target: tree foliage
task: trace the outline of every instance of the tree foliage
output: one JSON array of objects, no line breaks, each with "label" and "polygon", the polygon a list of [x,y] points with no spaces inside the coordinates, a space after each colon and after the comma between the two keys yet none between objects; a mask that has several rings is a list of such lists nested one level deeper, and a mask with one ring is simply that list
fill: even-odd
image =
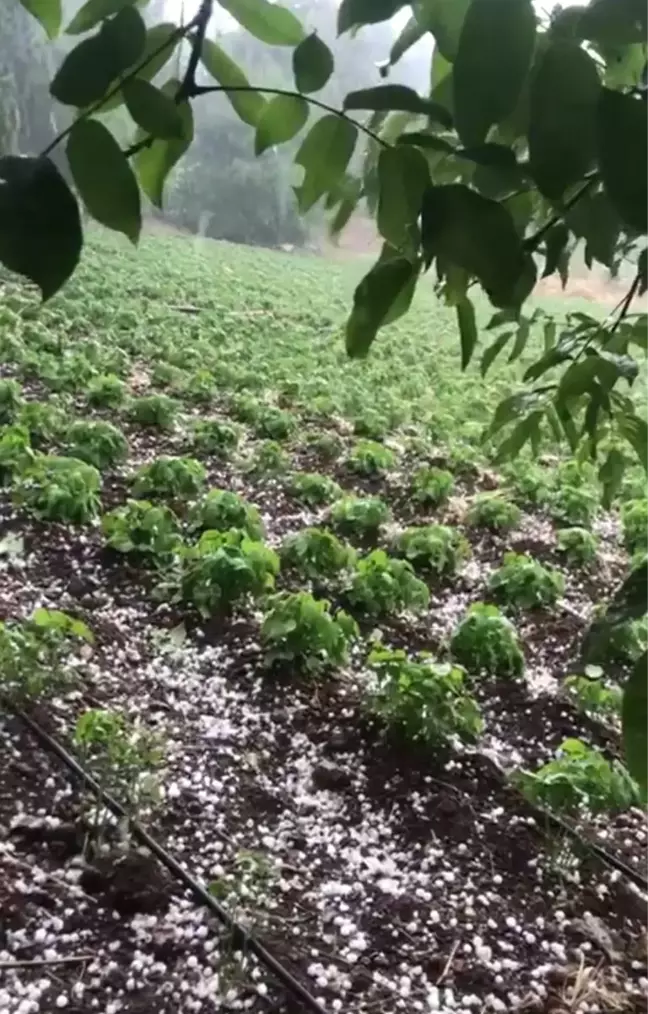
[{"label": "tree foliage", "polygon": [[[431,272],[440,297],[456,308],[463,366],[468,367],[479,347],[480,305],[490,302],[494,311],[485,329],[489,342],[480,352],[483,372],[506,348],[510,362],[520,358],[532,333],[542,327],[542,355],[525,370],[522,388],[499,405],[487,433],[501,461],[528,445],[537,453],[545,431],[598,461],[608,503],[621,484],[625,462],[635,457],[647,465],[648,425],[633,388],[639,371],[634,349],[647,349],[646,314],[633,312],[633,300],[647,289],[647,176],[646,9],[643,0],[598,0],[541,15],[529,0],[341,0],[336,27],[368,80],[346,86],[323,34],[302,23],[294,5],[257,0],[220,0],[219,5],[242,26],[239,38],[283,54],[267,78],[259,61],[240,62],[208,34],[215,0],[204,0],[189,23],[146,25],[141,14],[147,0],[87,0],[64,30],[72,40],[52,78],[50,92],[76,118],[36,156],[0,158],[0,258],[51,296],[75,269],[83,244],[78,202],[96,219],[136,240],[141,226],[141,191],[160,206],[170,170],[191,157],[195,109],[225,96],[262,156],[293,159],[303,175],[295,191],[302,212],[322,204],[330,215],[332,232],[339,232],[361,201],[375,217],[384,245],[379,259],[357,287],[346,327],[346,345],[350,356],[366,356],[379,330],[405,313],[424,274]],[[565,285],[575,247],[584,247],[586,263],[600,262],[614,273],[624,257],[635,266],[628,294],[606,321],[574,312],[563,329],[527,303],[540,277],[557,274]],[[376,82],[363,60],[362,39],[367,25],[380,26],[407,6],[412,10]],[[392,69],[424,35],[433,41],[428,93],[387,80]],[[59,31],[60,5],[55,0],[19,0],[51,38]],[[132,126],[130,144],[120,145],[100,117],[122,104]],[[646,609],[645,577],[619,598],[607,623],[616,622],[631,598],[634,611]],[[637,747],[636,711],[625,707],[627,755],[636,769],[646,747]],[[630,682],[631,699],[645,713],[645,661]],[[73,181],[71,187],[52,160],[65,144]],[[208,174],[208,161],[202,154],[197,165]]]}]

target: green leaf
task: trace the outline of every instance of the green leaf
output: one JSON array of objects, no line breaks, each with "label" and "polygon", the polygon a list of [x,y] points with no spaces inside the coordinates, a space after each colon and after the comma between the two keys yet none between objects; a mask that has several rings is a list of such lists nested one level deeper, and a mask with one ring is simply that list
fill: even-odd
[{"label": "green leaf", "polygon": [[569,241],[569,231],[563,223],[558,223],[547,232],[545,239],[545,266],[542,275],[543,278],[552,275],[558,268],[561,257]]},{"label": "green leaf", "polygon": [[640,233],[648,232],[648,191],[646,184],[648,169],[648,119],[646,113],[646,103],[641,99],[603,88],[600,93],[597,122],[599,163],[605,190],[612,204],[626,224]]},{"label": "green leaf", "polygon": [[62,11],[61,0],[19,0],[23,7],[38,20],[50,38],[54,38],[60,30],[62,15]]},{"label": "green leaf", "polygon": [[0,209],[0,259],[7,268],[27,277],[39,287],[44,300],[52,296],[72,274],[79,260],[83,242],[79,209],[75,198],[63,177],[49,159],[15,156],[4,156],[0,161]]},{"label": "green leaf", "polygon": [[448,128],[452,127],[452,120],[445,108],[419,95],[412,89],[404,85],[394,84],[388,84],[351,92],[345,97],[343,105],[344,110],[385,110],[407,112],[424,115]]},{"label": "green leaf", "polygon": [[388,20],[402,8],[407,5],[407,0],[342,0],[338,10],[337,30],[339,35],[351,29],[362,25],[373,24]]},{"label": "green leaf", "polygon": [[334,58],[328,46],[313,32],[300,42],[293,53],[292,62],[293,72],[296,86],[299,91],[306,94],[320,90],[326,85],[334,69]]},{"label": "green leaf", "polygon": [[551,43],[541,56],[532,76],[530,91],[529,158],[530,170],[542,194],[553,200],[559,200],[570,185],[579,181],[592,166],[596,155],[596,110],[601,88],[596,66],[593,60],[577,43],[558,39]]},{"label": "green leaf", "polygon": [[266,104],[260,93],[252,90],[248,91],[236,91],[226,92],[228,87],[240,89],[250,88],[249,82],[245,74],[235,62],[225,53],[223,49],[210,39],[205,39],[202,46],[201,59],[206,69],[225,90],[226,95],[240,119],[252,126],[256,126]]},{"label": "green leaf", "polygon": [[92,29],[101,21],[116,14],[127,6],[142,6],[149,0],[88,0],[79,9],[65,29],[67,35],[82,34]]},{"label": "green leaf", "polygon": [[146,39],[146,32],[143,20],[134,7],[125,7],[113,18],[103,23],[99,32],[94,36],[81,42],[69,52],[53,79],[50,89],[52,96],[61,103],[82,108],[92,105],[102,99],[116,78],[142,56]]},{"label": "green leaf", "polygon": [[181,138],[183,133],[183,123],[177,106],[172,98],[147,81],[136,77],[124,83],[122,90],[127,109],[135,123],[147,133],[156,138],[166,139]]},{"label": "green leaf", "polygon": [[615,261],[618,241],[622,223],[606,194],[600,191],[596,193],[587,193],[573,205],[566,215],[566,222],[575,235],[586,240],[586,256],[597,260],[608,267],[612,267]]},{"label": "green leaf", "polygon": [[509,437],[504,440],[498,449],[495,456],[495,462],[499,463],[516,457],[528,441],[539,435],[539,428],[544,415],[542,411],[536,410],[516,425]]},{"label": "green leaf", "polygon": [[513,335],[512,330],[499,335],[485,351],[482,356],[480,367],[481,376],[485,377],[490,367],[500,353]]},{"label": "green leaf", "polygon": [[645,651],[635,663],[632,673],[625,686],[622,705],[622,731],[624,752],[627,766],[631,775],[639,785],[644,798],[648,792],[648,745],[647,740],[648,718],[648,655]]},{"label": "green leaf", "polygon": [[329,234],[333,239],[339,235],[346,225],[357,206],[361,196],[361,186],[360,181],[354,179],[352,188],[349,193],[345,195],[339,203],[335,213],[329,224]]},{"label": "green leaf", "polygon": [[392,259],[381,261],[374,265],[355,290],[353,308],[346,326],[346,348],[349,356],[356,358],[366,356],[379,328],[393,321],[406,312],[409,307],[414,292],[419,267],[401,256]]},{"label": "green leaf", "polygon": [[473,305],[468,296],[464,296],[456,305],[457,321],[460,335],[461,353],[461,366],[462,370],[466,369],[470,362],[476,345],[478,336],[475,313]]},{"label": "green leaf", "polygon": [[255,138],[255,154],[259,155],[268,148],[287,141],[296,135],[306,122],[309,114],[309,107],[307,102],[299,97],[279,95],[271,99],[266,105],[258,122]]},{"label": "green leaf", "polygon": [[648,425],[645,420],[635,415],[626,414],[619,415],[618,422],[619,429],[624,437],[630,444],[633,448],[642,466],[648,471]]},{"label": "green leaf", "polygon": [[219,0],[219,4],[244,28],[263,43],[278,46],[296,46],[301,42],[305,34],[301,23],[293,12],[277,3],[266,0]]},{"label": "green leaf", "polygon": [[[177,106],[183,127],[182,137],[176,140],[156,140],[137,154],[135,165],[141,187],[149,198],[157,206],[161,208],[164,184],[169,173],[185,152],[191,143],[194,134],[193,113],[190,102],[183,102]],[[177,93],[180,83],[177,79],[171,79],[162,87],[162,92],[169,97],[174,97]]]},{"label": "green leaf", "polygon": [[380,233],[394,248],[404,251],[412,247],[417,251],[419,243],[418,220],[424,193],[430,182],[428,162],[416,148],[404,146],[382,148],[378,158],[379,200],[377,215],[377,225]]},{"label": "green leaf", "polygon": [[640,85],[644,68],[646,64],[646,43],[637,43],[632,45],[620,46],[599,45],[598,47],[605,60],[606,66],[604,83],[607,87],[618,90]]},{"label": "green leaf", "polygon": [[513,112],[528,72],[534,50],[536,29],[535,15],[530,0],[472,0],[464,19],[453,69],[453,102],[455,125],[464,145],[478,144],[484,141],[491,126],[502,121]]},{"label": "green leaf", "polygon": [[582,38],[600,42],[623,44],[646,41],[646,6],[643,0],[592,0],[583,12],[578,25],[579,34]]},{"label": "green leaf", "polygon": [[304,167],[304,176],[302,184],[295,189],[300,209],[305,212],[316,203],[322,196],[333,188],[345,171],[353,152],[357,137],[357,128],[351,123],[334,114],[327,114],[315,122],[304,139],[295,157],[295,163]]},{"label": "green leaf", "polygon": [[[426,35],[426,29],[418,20],[416,16],[412,15],[408,20],[393,44],[391,48],[387,65],[387,69],[397,63],[407,51],[419,42]],[[381,73],[385,76],[385,69],[381,67]]]},{"label": "green leaf", "polygon": [[412,5],[417,19],[435,38],[436,48],[445,59],[451,62],[455,60],[462,28],[471,0],[420,0]]},{"label": "green leaf", "polygon": [[77,121],[70,133],[66,149],[68,161],[75,185],[89,213],[99,222],[109,228],[124,233],[134,244],[138,240],[141,228],[141,207],[139,187],[129,163],[112,134],[98,120],[86,119]]},{"label": "green leaf", "polygon": [[519,324],[513,348],[507,362],[511,363],[517,360],[525,349],[528,339],[530,331],[531,320],[526,317],[522,317]]},{"label": "green leaf", "polygon": [[505,399],[498,404],[486,433],[487,437],[491,437],[511,422],[528,412],[532,411],[537,408],[538,395],[533,392],[521,391]]},{"label": "green leaf", "polygon": [[422,212],[422,238],[427,264],[437,255],[461,267],[479,279],[492,302],[497,306],[513,305],[516,300],[518,286],[527,266],[521,243],[509,212],[503,205],[483,197],[462,184],[429,187],[424,198]]},{"label": "green leaf", "polygon": [[[110,90],[121,80],[134,74],[136,66],[140,66],[136,74],[138,79],[152,81],[169,60],[173,54],[179,42],[178,29],[175,24],[168,22],[158,24],[147,31],[144,47],[141,55],[137,61],[123,72],[111,85]],[[123,93],[120,89],[109,99],[102,103],[101,114],[105,113],[121,105],[125,99]]]},{"label": "green leaf", "polygon": [[436,135],[413,131],[401,134],[397,139],[397,144],[412,145],[424,149],[428,149],[439,152],[453,155],[456,151],[455,146],[445,139]]},{"label": "green leaf", "polygon": [[624,456],[618,449],[613,447],[609,451],[604,461],[601,465],[598,472],[598,480],[601,484],[603,488],[603,493],[602,502],[603,506],[607,511],[611,508],[613,500],[621,485],[625,469],[626,460]]}]

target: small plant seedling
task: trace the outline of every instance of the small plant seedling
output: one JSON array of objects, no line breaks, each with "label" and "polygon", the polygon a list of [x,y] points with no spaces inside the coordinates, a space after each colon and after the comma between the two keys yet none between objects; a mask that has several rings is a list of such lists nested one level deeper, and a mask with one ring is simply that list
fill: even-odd
[{"label": "small plant seedling", "polygon": [[225,532],[231,529],[235,529],[245,532],[250,539],[261,540],[264,535],[264,526],[258,509],[238,494],[232,491],[215,489],[210,491],[191,508],[188,519],[189,527],[194,530],[201,531],[211,530]]},{"label": "small plant seedling", "polygon": [[[73,742],[82,764],[95,779],[103,791],[111,795],[126,811],[126,821],[122,827],[120,845],[127,848],[129,844],[129,825],[132,820],[139,820],[160,803],[162,797],[159,779],[159,769],[165,760],[162,739],[138,723],[130,721],[115,711],[92,709],[83,713],[77,721],[73,737]],[[99,846],[104,842],[110,823],[109,814],[102,800],[94,797],[89,806],[92,817],[94,835]]]},{"label": "small plant seedling", "polygon": [[623,765],[617,761],[610,762],[597,750],[576,739],[565,739],[558,750],[555,758],[542,766],[535,772],[519,771],[512,777],[514,782],[531,802],[544,806],[556,812],[564,811],[572,814],[584,810],[594,813],[605,811],[622,811],[640,803],[640,794],[638,788]]},{"label": "small plant seedling", "polygon": [[450,647],[453,658],[469,672],[478,672],[482,671],[498,676],[521,677],[524,667],[524,660],[515,629],[508,619],[502,615],[496,606],[474,603],[452,636]]},{"label": "small plant seedling", "polygon": [[213,419],[197,420],[192,429],[192,443],[195,450],[201,453],[214,455],[222,459],[229,459],[235,452],[241,437],[241,432],[239,427]]},{"label": "small plant seedling", "polygon": [[251,457],[246,464],[247,471],[253,474],[261,476],[273,476],[285,473],[290,467],[290,458],[278,442],[271,440],[264,440],[259,444]]},{"label": "small plant seedling", "polygon": [[390,428],[389,421],[384,414],[367,409],[355,418],[353,424],[353,431],[356,436],[363,437],[375,441],[380,440],[386,436]]},{"label": "small plant seedling", "polygon": [[622,692],[619,687],[606,684],[602,667],[596,666],[586,666],[584,675],[576,674],[567,676],[563,685],[566,693],[580,711],[596,716],[607,717],[621,717]]},{"label": "small plant seedling", "polygon": [[263,410],[263,405],[254,397],[248,394],[234,394],[230,400],[228,414],[235,420],[242,423],[255,424],[259,418]]},{"label": "small plant seedling", "polygon": [[411,489],[411,497],[417,503],[425,507],[438,507],[448,500],[454,489],[454,478],[451,472],[440,468],[423,466],[416,470],[412,478]]},{"label": "small plant seedling", "polygon": [[64,416],[58,405],[49,402],[32,401],[23,403],[17,417],[17,427],[22,427],[28,431],[32,447],[39,450],[45,446],[54,442],[62,432],[64,425]]},{"label": "small plant seedling", "polygon": [[296,473],[289,482],[289,491],[296,499],[311,507],[315,507],[332,502],[341,496],[342,490],[336,482],[327,476],[314,473]]},{"label": "small plant seedling", "polygon": [[177,458],[162,456],[152,462],[140,467],[134,477],[132,489],[135,498],[150,497],[180,499],[193,497],[202,490],[206,477],[206,470],[200,462],[192,458]]},{"label": "small plant seedling", "polygon": [[517,461],[504,470],[504,475],[507,481],[507,487],[514,501],[524,506],[538,507],[546,503],[550,496],[550,478],[547,470],[536,464]]},{"label": "small plant seedling", "polygon": [[17,425],[0,429],[0,485],[5,485],[11,482],[14,477],[26,469],[34,459],[28,430],[23,426]]},{"label": "small plant seedling", "polygon": [[130,404],[129,415],[132,420],[141,426],[149,428],[155,428],[167,431],[173,428],[177,412],[177,402],[172,398],[163,394],[154,394],[134,398]]},{"label": "small plant seedling", "polygon": [[552,518],[561,525],[572,527],[587,527],[591,525],[596,515],[598,504],[597,495],[587,486],[577,487],[564,484],[551,493],[549,500],[549,512]]},{"label": "small plant seedling", "polygon": [[416,577],[412,565],[407,561],[393,558],[379,548],[359,560],[348,593],[349,602],[355,607],[368,615],[375,616],[394,614],[405,610],[416,612],[425,610],[429,602],[429,591],[426,585]]},{"label": "small plant seedling", "polygon": [[96,468],[74,458],[38,455],[21,474],[14,488],[14,498],[17,505],[23,507],[32,515],[42,520],[74,524],[82,524],[95,518],[100,509],[99,493],[101,486],[101,476]]},{"label": "small plant seedling", "polygon": [[259,437],[275,441],[285,440],[294,432],[296,421],[293,415],[289,412],[270,406],[262,410],[254,422],[254,432]]},{"label": "small plant seedling", "polygon": [[423,653],[412,659],[404,651],[380,648],[370,654],[368,662],[377,679],[375,688],[370,692],[368,704],[370,711],[385,721],[387,725],[402,731],[407,739],[435,746],[442,745],[454,737],[471,741],[482,731],[483,725],[478,706],[465,687],[463,670],[455,665],[437,663],[432,656]]},{"label": "small plant seedling", "polygon": [[455,574],[459,566],[470,554],[470,545],[460,532],[452,527],[441,525],[428,525],[408,528],[398,536],[395,542],[395,551],[409,561],[417,572],[432,572],[437,577]]},{"label": "small plant seedling", "polygon": [[378,497],[359,497],[350,495],[342,498],[333,504],[329,513],[329,518],[332,526],[347,534],[363,538],[374,537],[380,526],[391,519],[391,512],[386,503]]},{"label": "small plant seedling", "polygon": [[0,380],[0,425],[11,425],[16,421],[19,410],[23,402],[21,385],[16,380],[4,378]]},{"label": "small plant seedling", "polygon": [[559,530],[557,534],[558,551],[565,555],[569,563],[576,565],[584,566],[595,561],[599,546],[599,541],[596,535],[582,527],[573,527]]},{"label": "small plant seedling", "polygon": [[339,540],[333,533],[321,528],[311,527],[286,537],[280,550],[281,567],[296,570],[303,578],[322,584],[339,577],[343,572],[353,569],[357,556],[352,548]]},{"label": "small plant seedling", "polygon": [[335,433],[321,432],[307,433],[305,440],[306,446],[316,454],[324,461],[331,462],[339,458],[343,450],[343,442],[339,436]]},{"label": "small plant seedling", "polygon": [[646,550],[648,543],[648,498],[631,500],[622,506],[621,515],[624,543],[628,551],[631,555],[639,550]]},{"label": "small plant seedling", "polygon": [[347,467],[352,471],[358,474],[368,476],[383,474],[394,466],[394,453],[382,444],[374,441],[364,440],[358,442],[351,450],[347,458]]},{"label": "small plant seedling", "polygon": [[74,671],[64,665],[64,653],[77,641],[93,642],[92,633],[83,622],[57,610],[37,609],[29,620],[0,623],[0,687],[5,695],[19,708],[44,697],[67,689],[75,683]]},{"label": "small plant seedling", "polygon": [[521,522],[521,510],[503,494],[498,492],[480,494],[475,497],[467,515],[468,524],[489,529],[493,531],[505,531],[513,529]]},{"label": "small plant seedling", "polygon": [[315,599],[310,593],[302,592],[293,594],[285,592],[272,598],[261,628],[261,638],[265,648],[266,661],[271,664],[281,661],[295,662],[308,672],[316,672],[326,667],[343,665],[347,661],[350,642],[358,636],[358,629],[354,620],[343,609],[332,614],[329,601]]},{"label": "small plant seedling", "polygon": [[215,383],[213,375],[208,369],[201,368],[183,378],[182,382],[177,384],[176,389],[183,400],[194,404],[203,405],[209,405],[213,398],[215,393]]},{"label": "small plant seedling", "polygon": [[[612,665],[626,666],[635,662],[646,649],[648,641],[648,617],[645,616],[636,620],[630,620],[613,626],[607,633],[605,637],[598,637],[592,640],[587,652],[588,659],[592,664],[599,665],[605,668]],[[606,607],[604,603],[594,608],[594,620],[604,620],[606,613]]]},{"label": "small plant seedling", "polygon": [[128,454],[128,443],[122,431],[108,422],[98,421],[78,420],[69,427],[65,436],[65,448],[67,455],[92,465],[100,471],[111,467],[125,460]]},{"label": "small plant seedling", "polygon": [[234,605],[248,595],[259,597],[273,590],[276,576],[279,571],[279,559],[276,553],[262,542],[250,539],[245,533],[232,530],[228,532],[207,531],[203,534],[197,546],[185,551],[181,580],[181,599],[195,606],[205,618],[231,610]]},{"label": "small plant seedling", "polygon": [[488,584],[489,589],[496,598],[517,609],[530,609],[553,606],[564,592],[565,585],[564,578],[558,571],[546,568],[538,561],[525,554],[512,553],[505,554],[503,565],[491,574]]},{"label": "small plant seedling", "polygon": [[161,561],[168,559],[179,548],[181,541],[178,520],[167,506],[154,505],[146,501],[129,500],[126,505],[117,508],[102,517],[102,529],[108,546],[121,553],[146,555]]},{"label": "small plant seedling", "polygon": [[118,408],[124,403],[126,396],[126,384],[118,375],[111,373],[98,375],[91,379],[87,385],[86,396],[87,403],[90,407],[97,408],[113,409]]}]

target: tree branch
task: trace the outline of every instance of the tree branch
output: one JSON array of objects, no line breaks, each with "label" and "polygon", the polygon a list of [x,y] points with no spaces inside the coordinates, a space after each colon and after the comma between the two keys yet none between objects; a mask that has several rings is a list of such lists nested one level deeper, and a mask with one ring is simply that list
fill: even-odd
[{"label": "tree branch", "polygon": [[184,77],[176,98],[178,104],[191,95],[196,87],[196,72],[208,24],[213,12],[213,0],[202,0],[199,10],[194,20],[196,31],[192,41],[192,48]]},{"label": "tree branch", "polygon": [[523,245],[525,250],[532,253],[536,250],[539,244],[549,230],[562,221],[565,215],[589,190],[598,180],[598,171],[593,171],[586,175],[584,182],[574,194],[565,203],[559,212],[558,212],[535,233],[525,239]]}]

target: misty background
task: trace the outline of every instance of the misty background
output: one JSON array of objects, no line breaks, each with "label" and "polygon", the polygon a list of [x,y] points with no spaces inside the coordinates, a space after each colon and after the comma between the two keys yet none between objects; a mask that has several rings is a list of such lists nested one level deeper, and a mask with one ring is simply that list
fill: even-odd
[{"label": "misty background", "polygon": [[[304,218],[299,215],[291,186],[299,181],[292,159],[304,133],[289,143],[254,157],[254,130],[239,120],[225,96],[216,94],[194,100],[195,141],[167,182],[163,218],[171,224],[200,234],[247,244],[269,246],[317,246],[325,233],[323,210],[317,209]],[[37,22],[26,13],[17,0],[3,0],[3,31],[0,40],[0,141],[2,153],[38,154],[70,122],[71,112],[50,100],[49,82],[67,51],[79,42],[78,37],[62,37],[49,43]],[[283,5],[297,12],[307,31],[316,30],[335,56],[335,74],[317,97],[338,108],[347,92],[380,83],[379,64],[387,60],[391,45],[401,25],[380,24],[362,29],[356,37],[336,37],[337,0],[282,0]],[[238,27],[228,16],[214,17],[208,32],[245,71],[251,84],[294,89],[290,48],[266,46]],[[413,48],[390,73],[390,80],[424,91],[428,89],[430,45],[424,42]],[[188,18],[191,5],[177,0],[152,0],[140,11],[149,27],[162,21],[179,21],[184,8]],[[124,146],[132,140],[134,128],[123,106],[105,116],[105,122]],[[190,46],[185,42],[155,80],[159,85],[172,76],[181,76]],[[81,5],[82,0],[64,0],[65,25]],[[65,171],[64,154],[58,151],[59,167]],[[313,108],[309,124],[322,112]],[[151,207],[147,214],[159,216]]]}]

